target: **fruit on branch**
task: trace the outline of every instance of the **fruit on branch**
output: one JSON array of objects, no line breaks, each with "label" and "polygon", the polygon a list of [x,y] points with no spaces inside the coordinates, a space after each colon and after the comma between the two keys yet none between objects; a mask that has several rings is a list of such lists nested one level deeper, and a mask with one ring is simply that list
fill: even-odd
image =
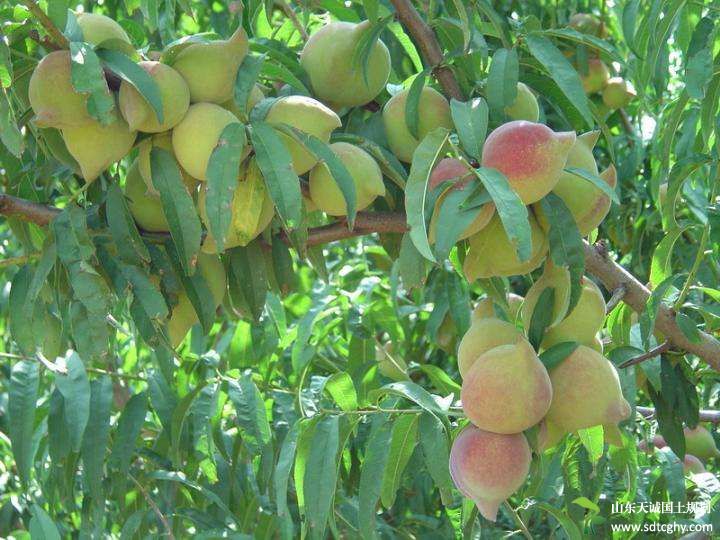
[{"label": "fruit on branch", "polygon": [[[177,348],[193,325],[198,322],[199,318],[187,294],[183,290],[178,296],[178,302],[173,308],[167,324],[167,331],[169,340],[173,348]],[[227,282],[224,268],[217,255],[199,253],[197,269],[205,280],[211,292],[215,307],[221,303],[226,291]]]},{"label": "fruit on branch", "polygon": [[109,45],[108,41],[114,40],[129,44],[131,43],[129,36],[121,26],[111,18],[101,14],[91,13],[80,13],[76,15],[78,25],[82,32],[84,41],[96,46],[103,44]]},{"label": "fruit on branch", "polygon": [[597,285],[590,278],[584,277],[581,280],[581,292],[577,303],[571,312],[559,323],[547,329],[545,336],[542,342],[542,347],[546,349],[556,344],[568,341],[575,341],[584,345],[592,347],[596,340],[596,335],[603,327],[606,311],[606,304],[602,293]]},{"label": "fruit on branch", "polygon": [[190,44],[180,51],[171,63],[172,67],[180,73],[189,87],[191,103],[207,102],[219,104],[225,103],[233,97],[233,90],[238,70],[248,52],[248,39],[243,27],[239,27],[228,40],[221,40]]},{"label": "fruit on branch", "polygon": [[541,199],[555,187],[562,172],[570,150],[575,142],[576,136],[574,132],[555,132],[548,127],[542,124],[518,120],[503,124],[490,133],[485,142],[482,153],[482,167],[494,168],[503,173],[524,204],[530,204]]},{"label": "fruit on branch", "polygon": [[614,77],[609,79],[602,93],[602,99],[604,104],[609,108],[614,110],[622,108],[628,105],[632,99],[636,96],[635,92],[628,88],[627,82],[622,78],[618,77]]},{"label": "fruit on branch", "polygon": [[528,216],[531,232],[532,251],[530,257],[527,261],[520,261],[515,246],[510,240],[498,215],[495,214],[488,225],[469,239],[469,248],[463,266],[464,275],[471,282],[479,278],[502,277],[525,274],[530,272],[540,266],[548,250],[547,238],[535,219],[532,215]]},{"label": "fruit on branch", "polygon": [[548,373],[534,350],[526,340],[521,339],[512,344],[498,346],[480,355],[470,366],[463,378],[461,398],[464,413],[469,420],[480,429],[503,434],[519,433],[540,422],[549,409],[552,397],[552,389]]},{"label": "fruit on branch", "polygon": [[482,319],[493,318],[499,318],[501,313],[506,315],[508,321],[512,322],[516,321],[524,299],[523,297],[513,293],[507,293],[506,300],[508,308],[506,309],[489,297],[482,298],[477,304],[471,315],[472,322]]},{"label": "fruit on branch", "polygon": [[[268,227],[274,215],[274,206],[263,177],[255,159],[252,158],[242,166],[232,203],[231,216],[231,222],[226,234],[224,248],[247,245]],[[209,227],[206,205],[206,200],[208,185],[204,184],[201,188],[198,198],[198,206],[200,215],[205,225]],[[202,250],[209,253],[217,253],[217,247],[216,242],[209,230]]]},{"label": "fruit on branch", "polygon": [[155,61],[144,61],[137,64],[148,73],[158,86],[162,105],[162,123],[158,120],[155,111],[138,90],[131,84],[125,80],[121,83],[119,94],[119,106],[124,118],[132,129],[150,133],[158,133],[171,129],[182,120],[188,109],[190,97],[188,86],[180,74],[170,66]]},{"label": "fruit on branch", "polygon": [[388,144],[391,150],[399,160],[408,163],[412,162],[413,154],[422,139],[430,132],[437,128],[442,127],[452,129],[453,125],[449,103],[445,97],[433,88],[423,87],[418,104],[418,120],[417,139],[412,135],[406,122],[406,105],[409,89],[403,90],[395,95],[385,104],[382,114]]},{"label": "fruit on branch", "polygon": [[[307,73],[315,96],[335,109],[362,105],[374,99],[384,88],[390,73],[390,54],[384,43],[379,38],[371,44],[364,42],[372,30],[372,25],[368,20],[357,24],[346,22],[333,22],[324,26],[310,37],[300,55],[300,63]],[[355,55],[359,45],[371,46],[365,62]]]},{"label": "fruit on branch", "polygon": [[[326,143],[330,140],[331,132],[342,125],[341,121],[335,112],[315,99],[304,96],[294,95],[281,98],[274,102],[267,114],[265,120],[272,124],[286,124],[317,138]],[[300,175],[309,171],[319,161],[316,157],[291,136],[284,133],[279,133],[292,158],[293,168],[296,174]]]},{"label": "fruit on branch", "polygon": [[592,342],[586,345],[597,352],[603,354],[604,350],[604,345],[602,339],[598,336],[596,335]]},{"label": "fruit on branch", "polygon": [[[430,176],[427,188],[429,192],[434,190],[444,182],[453,181],[452,189],[462,189],[476,178],[475,174],[470,171],[465,163],[455,158],[444,158],[434,167]],[[466,239],[476,233],[488,224],[495,211],[495,206],[491,203],[485,203],[475,219],[460,236],[458,240]],[[444,191],[437,200],[431,220],[429,234],[429,241],[434,244],[436,224],[440,209],[450,190]]]},{"label": "fruit on branch", "polygon": [[517,82],[517,95],[515,101],[509,106],[505,108],[505,112],[511,120],[523,120],[531,122],[537,122],[540,114],[539,105],[537,99],[528,86],[521,82]]},{"label": "fruit on branch", "polygon": [[51,155],[59,162],[67,167],[75,174],[80,175],[81,170],[75,158],[70,154],[59,130],[55,128],[39,128],[39,133]]},{"label": "fruit on branch", "polygon": [[488,432],[468,425],[454,440],[450,454],[450,474],[458,490],[475,503],[480,513],[488,520],[495,521],[500,504],[522,486],[529,472],[531,457],[530,449],[525,436],[521,433],[507,435]]},{"label": "fruit on branch", "polygon": [[93,120],[81,126],[75,127],[67,127],[62,130],[62,135],[68,150],[78,163],[81,169],[83,177],[88,184],[95,179],[112,164],[123,158],[132,148],[136,138],[137,132],[130,129],[125,121],[117,113],[113,122],[108,125],[103,125],[97,121]]},{"label": "fruit on branch", "polygon": [[[385,188],[380,167],[370,154],[355,145],[343,142],[337,142],[330,145],[331,149],[344,165],[353,179],[355,187],[356,203],[356,210],[360,211],[368,207],[377,197],[385,195]],[[331,174],[329,169],[325,163],[320,162],[311,170],[309,180],[309,190],[311,199],[316,206],[328,215],[337,216],[347,216],[347,205],[340,189]]]},{"label": "fruit on branch", "polygon": [[29,82],[28,95],[30,104],[34,112],[34,123],[39,127],[49,127],[62,128],[79,126],[94,121],[87,110],[87,96],[76,91],[72,84],[71,77],[71,60],[70,53],[65,50],[58,50],[50,53],[41,59],[35,68]]},{"label": "fruit on branch", "polygon": [[475,320],[459,342],[457,354],[459,372],[463,378],[479,357],[490,350],[503,345],[511,345],[526,341],[522,333],[512,323],[491,317]]},{"label": "fruit on branch", "polygon": [[[573,216],[582,236],[586,236],[601,224],[607,215],[611,205],[611,201],[609,197],[593,184],[587,180],[571,172],[563,171],[560,175],[558,183],[552,191],[561,198]],[[568,155],[565,168],[574,168],[581,169],[593,175],[598,176],[610,186],[615,187],[617,180],[615,167],[612,165],[601,174],[598,174],[598,169],[592,151],[599,137],[599,132],[595,131],[578,136]],[[549,231],[549,224],[541,204],[537,204],[532,207],[541,226],[545,231]]]},{"label": "fruit on branch", "polygon": [[540,447],[544,449],[552,447],[567,433],[594,426],[603,425],[606,432],[616,429],[615,424],[628,418],[631,412],[630,405],[623,397],[617,372],[613,364],[599,353],[581,344],[564,360],[550,372],[553,394],[552,402],[543,424],[539,439]]},{"label": "fruit on branch", "polygon": [[193,177],[202,181],[207,180],[206,170],[212,153],[217,144],[224,129],[228,124],[240,121],[232,113],[218,105],[211,103],[197,103],[190,106],[184,118],[174,127],[172,135],[172,144],[176,158],[182,167]]},{"label": "fruit on branch", "polygon": [[136,159],[130,166],[127,171],[124,190],[128,203],[129,210],[133,218],[139,227],[144,230],[150,232],[168,232],[170,229],[164,213],[161,201],[158,195],[152,195],[149,191],[143,179],[139,169],[139,163]]},{"label": "fruit on branch", "polygon": [[[147,187],[148,194],[158,196],[159,192],[155,188],[152,182],[150,156],[153,147],[161,148],[171,153],[175,158],[172,142],[172,131],[156,134],[143,140],[138,145],[138,165],[140,173]],[[192,177],[178,164],[178,167],[181,173],[183,182],[190,193],[193,193],[199,182]]]},{"label": "fruit on branch", "polygon": [[691,454],[686,454],[683,460],[683,470],[685,475],[689,475],[700,474],[707,472],[705,467],[702,461],[695,456]]},{"label": "fruit on branch", "polygon": [[603,38],[607,36],[607,30],[603,22],[599,18],[594,15],[585,13],[576,13],[570,17],[568,25],[571,28],[581,33],[598,37]]},{"label": "fruit on branch", "polygon": [[686,447],[686,454],[691,454],[696,456],[704,462],[711,458],[716,458],[720,457],[720,452],[717,447],[714,439],[711,433],[703,426],[698,425],[694,428],[685,427],[684,432]]},{"label": "fruit on branch", "polygon": [[[547,327],[555,326],[564,319],[569,308],[571,297],[571,276],[567,267],[554,265],[548,258],[542,275],[527,291],[521,310],[523,325],[527,331],[531,328],[532,317],[535,313],[538,301],[545,290],[550,288],[553,292],[552,316]],[[547,310],[550,305],[542,305],[539,309]]]},{"label": "fruit on branch", "polygon": [[602,91],[609,79],[610,73],[605,63],[597,58],[590,58],[587,62],[587,71],[582,70],[580,75],[584,90],[588,95],[598,93]]},{"label": "fruit on branch", "polygon": [[393,345],[390,341],[382,345],[376,344],[376,358],[379,372],[384,376],[396,381],[408,380],[408,367],[406,362],[399,355],[395,353]]},{"label": "fruit on branch", "polygon": [[234,100],[234,97],[227,101],[221,104],[223,108],[227,109],[239,118],[246,118],[250,111],[261,101],[266,97],[260,85],[255,84],[249,93],[244,112],[239,109]]}]

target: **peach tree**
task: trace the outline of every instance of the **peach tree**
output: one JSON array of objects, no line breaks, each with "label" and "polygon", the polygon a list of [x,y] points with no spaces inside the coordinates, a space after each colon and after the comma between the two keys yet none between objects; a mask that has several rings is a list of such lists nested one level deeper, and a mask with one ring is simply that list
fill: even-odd
[{"label": "peach tree", "polygon": [[6,281],[0,301],[0,465],[0,536],[18,538],[104,537],[295,538],[473,538],[481,535],[572,538],[625,536],[637,531],[709,532],[719,524],[716,431],[720,352],[718,183],[720,178],[716,7],[713,3],[655,0],[545,2],[368,0],[353,2],[110,0],[72,4],[63,0],[0,0],[0,271]]}]

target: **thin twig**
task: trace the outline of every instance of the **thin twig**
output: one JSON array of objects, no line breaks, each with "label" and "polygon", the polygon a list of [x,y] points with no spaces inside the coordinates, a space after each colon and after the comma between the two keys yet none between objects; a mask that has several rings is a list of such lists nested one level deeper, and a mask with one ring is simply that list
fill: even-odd
[{"label": "thin twig", "polygon": [[507,501],[506,501],[503,503],[506,508],[512,515],[516,523],[519,527],[524,537],[528,540],[534,540],[530,532],[527,527],[524,523],[519,514]]},{"label": "thin twig", "polygon": [[173,532],[169,523],[157,505],[152,499],[144,488],[134,476],[130,473],[128,473],[128,476],[137,487],[145,499],[151,507],[158,518],[162,523],[166,530],[168,538],[175,539]]},{"label": "thin twig", "polygon": [[298,31],[305,42],[309,39],[309,35],[307,31],[302,23],[297,16],[293,8],[284,0],[276,0],[276,4],[279,4],[286,15],[291,21],[293,25]]},{"label": "thin twig", "polygon": [[[703,422],[720,423],[720,411],[710,410],[699,410],[699,421]],[[655,409],[651,407],[647,407],[637,406],[636,411],[644,417],[648,419],[654,418],[656,414]]]},{"label": "thin twig", "polygon": [[40,254],[38,253],[34,253],[27,255],[23,256],[11,257],[4,259],[0,259],[0,268],[4,268],[9,266],[18,265],[18,266],[39,258]]},{"label": "thin twig", "polygon": [[624,297],[626,293],[626,286],[624,283],[613,290],[611,297],[608,301],[606,307],[606,311],[609,313],[621,302]]},{"label": "thin twig", "polygon": [[620,369],[625,368],[642,363],[643,362],[661,355],[670,350],[671,349],[671,345],[669,341],[665,341],[665,342],[658,346],[643,354],[629,360],[623,363],[618,366]]},{"label": "thin twig", "polygon": [[47,15],[34,0],[20,0],[26,6],[36,19],[46,31],[54,43],[61,49],[65,49],[69,48],[69,41],[55,25]]}]

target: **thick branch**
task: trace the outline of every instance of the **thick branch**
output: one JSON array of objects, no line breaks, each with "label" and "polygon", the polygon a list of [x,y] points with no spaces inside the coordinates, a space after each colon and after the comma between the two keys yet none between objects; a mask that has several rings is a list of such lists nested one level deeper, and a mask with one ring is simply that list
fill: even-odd
[{"label": "thick branch", "polygon": [[16,217],[21,220],[34,223],[41,226],[47,225],[60,211],[58,208],[48,206],[4,194],[0,194],[0,214],[12,217]]},{"label": "thick branch", "polygon": [[397,12],[398,18],[408,31],[418,47],[424,60],[433,70],[434,74],[440,83],[446,95],[452,98],[462,101],[464,97],[459,85],[451,69],[445,64],[442,50],[432,30],[423,20],[418,12],[413,6],[410,0],[391,0]]},{"label": "thick branch", "polygon": [[52,21],[36,2],[33,0],[21,0],[24,5],[26,6],[36,19],[43,27],[56,46],[62,49],[66,49],[69,48],[69,41],[55,25]]}]

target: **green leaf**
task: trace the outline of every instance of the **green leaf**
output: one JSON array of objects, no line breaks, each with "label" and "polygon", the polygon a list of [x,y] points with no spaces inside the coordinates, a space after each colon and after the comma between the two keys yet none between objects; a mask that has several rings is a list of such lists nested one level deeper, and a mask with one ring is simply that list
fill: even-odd
[{"label": "green leaf", "polygon": [[397,263],[400,276],[406,289],[408,290],[421,287],[425,282],[427,275],[427,269],[426,260],[415,246],[409,234],[405,233],[402,238],[400,253]]},{"label": "green leaf", "polygon": [[551,41],[539,33],[532,33],[526,36],[526,40],[530,53],[544,66],[551,77],[562,91],[573,106],[581,115],[588,125],[593,125],[594,121],[587,103],[587,98],[583,88],[581,80],[577,72],[565,57]]},{"label": "green leaf", "polygon": [[309,537],[318,540],[324,539],[327,523],[336,489],[337,477],[337,465],[336,460],[339,448],[339,416],[328,416],[321,419],[317,424],[313,432],[303,479],[305,493],[311,495],[305,497],[305,514],[307,522]]},{"label": "green leaf", "polygon": [[232,205],[238,181],[240,166],[243,150],[246,144],[245,125],[232,122],[224,128],[210,157],[207,169],[207,188],[205,204],[209,230],[215,241],[219,252],[224,251],[225,239],[232,222]]},{"label": "green leaf", "polygon": [[147,317],[151,320],[160,321],[168,317],[169,313],[165,300],[157,286],[151,280],[145,271],[135,266],[129,264],[121,263],[119,264],[122,274],[127,280],[129,284],[135,300],[139,303]]},{"label": "green leaf", "polygon": [[451,116],[461,144],[463,148],[469,155],[477,160],[480,160],[484,143],[486,137],[488,124],[488,108],[487,104],[483,98],[478,97],[466,102],[461,102],[454,99],[451,100]]},{"label": "green leaf", "polygon": [[540,360],[548,371],[550,371],[556,367],[575,351],[580,344],[574,341],[572,342],[565,342],[559,343],[542,352],[539,356]]},{"label": "green leaf", "polygon": [[677,228],[667,231],[662,239],[657,245],[652,256],[650,274],[650,284],[655,287],[660,283],[673,276],[674,276],[672,261],[675,244],[693,226],[686,226]]},{"label": "green leaf", "polygon": [[230,292],[232,297],[234,291],[238,288],[244,302],[250,310],[250,315],[257,321],[259,320],[264,308],[268,289],[269,287],[265,259],[261,245],[257,242],[251,242],[247,247],[236,247],[228,251]]},{"label": "green leaf", "polygon": [[10,106],[7,95],[5,91],[0,91],[0,140],[5,146],[15,157],[20,158],[24,147],[22,134],[18,128],[15,116]]},{"label": "green leaf", "polygon": [[179,469],[183,466],[182,455],[182,436],[187,416],[195,400],[209,381],[203,379],[188,393],[178,402],[173,411],[171,422],[171,446],[170,453],[174,466]]},{"label": "green leaf", "polygon": [[619,198],[615,189],[606,182],[606,181],[584,169],[575,167],[566,167],[565,171],[577,176],[591,183],[611,199],[611,200],[617,204],[621,204]]},{"label": "green leaf", "polygon": [[107,125],[111,124],[116,120],[116,116],[113,112],[115,105],[115,101],[108,87],[98,56],[88,43],[82,43],[70,42],[71,64],[71,80],[73,86],[78,93],[88,94],[87,107],[88,113],[102,124]]},{"label": "green leaf", "polygon": [[[483,209],[483,204],[465,208],[463,204],[469,197],[473,195],[477,188],[476,182],[469,182],[462,186],[455,185],[445,189],[447,194],[440,200],[433,226],[435,235],[434,252],[437,260],[445,260],[458,240],[478,216]],[[487,202],[492,201],[486,190],[482,190],[486,196]]]},{"label": "green leaf", "polygon": [[109,466],[116,470],[122,475],[126,474],[129,469],[132,456],[135,450],[135,445],[143,425],[148,408],[147,392],[141,392],[141,393],[133,395],[127,403],[118,421],[115,436],[113,441],[111,454],[109,460]]},{"label": "green leaf", "polygon": [[498,48],[494,54],[488,75],[487,82],[486,93],[488,104],[492,110],[501,113],[507,107],[512,105],[517,96],[517,87],[519,72],[519,61],[516,49],[510,49]]},{"label": "green leaf", "polygon": [[39,372],[38,363],[31,361],[19,361],[12,368],[8,392],[8,432],[12,447],[13,454],[20,478],[25,486],[29,483],[35,449],[33,441],[34,422],[39,383]]},{"label": "green leaf", "polygon": [[267,418],[264,400],[250,376],[246,375],[235,381],[228,381],[228,394],[236,409],[238,423],[243,434],[243,440],[252,452],[259,453],[271,440],[272,436],[270,426]]},{"label": "green leaf", "polygon": [[535,500],[532,500],[530,504],[529,508],[535,508],[535,507],[548,513],[554,518],[555,518],[566,533],[568,540],[582,540],[583,537],[578,527],[568,515],[561,509],[544,502]]},{"label": "green leaf", "polygon": [[401,381],[388,384],[378,389],[373,391],[368,395],[368,399],[372,401],[377,401],[382,397],[386,395],[396,395],[409,400],[415,403],[425,410],[441,418],[445,416],[445,411],[441,408],[427,391],[416,383],[408,381]]},{"label": "green leaf", "polygon": [[136,88],[145,101],[150,105],[154,112],[158,123],[164,123],[164,118],[162,100],[160,90],[156,81],[152,78],[148,72],[123,53],[115,50],[107,49],[100,49],[96,51],[97,56],[101,59],[105,67]]},{"label": "green leaf", "polygon": [[102,505],[104,495],[102,481],[104,476],[103,467],[110,429],[110,419],[113,395],[112,380],[107,376],[103,376],[90,383],[90,412],[87,425],[83,437],[81,452],[83,463],[83,479],[89,493],[96,504]]},{"label": "green leaf", "polygon": [[292,538],[294,530],[292,516],[288,508],[287,503],[289,480],[289,476],[291,472],[298,441],[299,425],[297,421],[285,436],[276,465],[273,478],[274,486],[276,509],[276,513],[281,522],[281,539],[288,540]]},{"label": "green leaf", "polygon": [[405,122],[412,136],[416,139],[420,139],[419,132],[419,124],[420,118],[419,105],[422,94],[422,90],[424,89],[427,75],[427,70],[416,75],[409,89],[406,100],[404,114]]},{"label": "green leaf", "polygon": [[358,400],[357,395],[352,378],[347,372],[337,372],[330,377],[325,383],[324,388],[343,411],[350,411],[357,410],[358,406]]},{"label": "green leaf", "polygon": [[393,506],[403,473],[416,446],[419,420],[419,414],[404,414],[399,417],[393,425],[391,442],[386,466],[383,477],[381,493],[381,500],[384,507],[389,508]]},{"label": "green leaf", "polygon": [[31,279],[31,271],[29,266],[24,266],[13,276],[8,301],[9,327],[12,338],[23,352],[30,354],[35,353],[35,336],[33,330],[33,321],[32,321],[35,305],[33,301],[29,299],[29,290]]},{"label": "green leaf", "polygon": [[532,239],[527,207],[523,204],[516,192],[512,189],[506,177],[500,172],[496,170],[482,167],[474,170],[476,174],[492,198],[501,221],[508,237],[515,246],[520,261],[526,261],[530,259],[532,252]]},{"label": "green leaf", "polygon": [[280,218],[286,228],[290,229],[295,227],[300,223],[302,211],[302,203],[299,179],[292,169],[291,158],[287,148],[277,133],[269,123],[254,120],[251,124],[251,141],[256,154],[257,163],[261,171]]},{"label": "green leaf", "polygon": [[177,163],[172,155],[166,150],[154,146],[151,151],[151,172],[153,180],[153,184],[159,193],[164,213],[167,219],[171,236],[185,274],[192,275],[195,269],[195,261],[200,248],[202,233],[200,221],[192,199],[184,186]]},{"label": "green leaf", "polygon": [[547,287],[541,292],[531,317],[530,326],[527,331],[528,335],[528,339],[535,349],[538,351],[546,330],[552,321],[553,308],[555,295],[555,288]]},{"label": "green leaf", "polygon": [[436,417],[429,413],[425,412],[420,415],[419,426],[419,439],[426,466],[437,487],[442,490],[448,490],[452,489],[454,485],[449,473],[449,469],[447,465],[449,462],[449,448],[448,435],[442,422]]},{"label": "green leaf", "polygon": [[377,537],[376,530],[375,516],[382,489],[384,473],[387,467],[392,436],[392,426],[386,414],[380,414],[374,416],[364,457],[361,468],[358,492],[358,519],[360,535],[364,538],[372,539]]},{"label": "green leaf", "polygon": [[120,257],[126,262],[140,266],[150,261],[150,255],[140,236],[136,225],[131,215],[122,190],[117,183],[112,183],[108,189],[106,201],[106,213],[109,229]]},{"label": "green leaf", "polygon": [[55,384],[64,398],[66,422],[73,450],[79,452],[81,448],[83,437],[90,415],[90,386],[83,362],[76,352],[72,352],[66,359],[67,374],[57,373],[55,377]]},{"label": "green leaf", "polygon": [[449,137],[449,131],[444,128],[437,128],[428,134],[420,143],[415,151],[405,192],[405,201],[407,220],[410,230],[410,237],[419,253],[428,260],[436,262],[428,241],[428,225],[432,210],[427,208],[428,193],[427,186],[432,169],[444,149]]},{"label": "green leaf", "polygon": [[61,538],[56,525],[50,516],[42,507],[37,504],[32,504],[31,509],[32,518],[30,519],[29,528],[30,538],[33,540],[59,540]]},{"label": "green leaf", "polygon": [[247,105],[252,90],[255,85],[266,59],[266,54],[256,56],[254,55],[247,55],[243,61],[238,71],[234,86],[233,97],[236,108],[244,115],[247,116]]},{"label": "green leaf", "polygon": [[68,17],[68,11],[70,3],[69,0],[48,0],[47,5],[47,13],[50,19],[56,27],[62,31],[65,29]]}]

